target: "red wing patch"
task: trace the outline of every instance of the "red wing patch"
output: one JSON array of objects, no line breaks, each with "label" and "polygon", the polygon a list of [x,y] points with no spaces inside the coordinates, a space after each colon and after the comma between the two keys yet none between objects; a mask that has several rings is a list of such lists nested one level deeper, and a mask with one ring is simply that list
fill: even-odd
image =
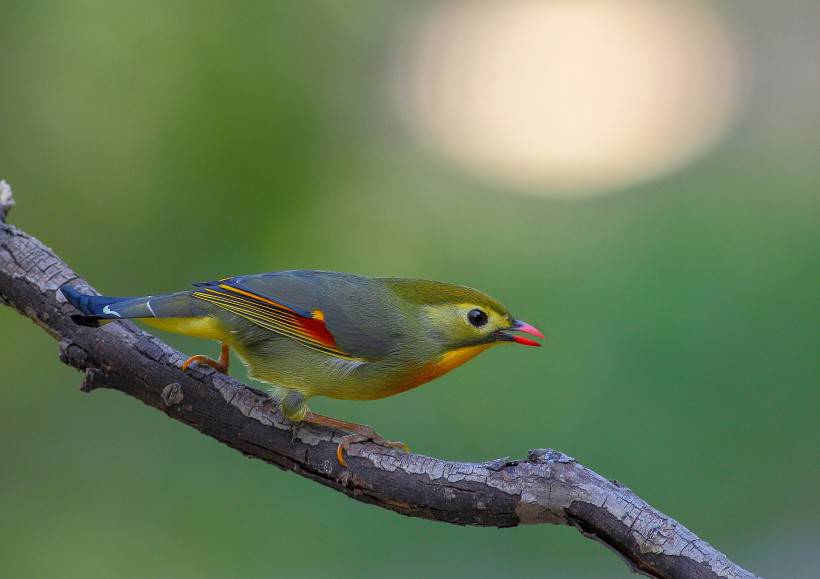
[{"label": "red wing patch", "polygon": [[223,281],[192,292],[194,298],[204,300],[260,326],[293,339],[310,348],[341,358],[353,360],[361,360],[342,351],[338,346],[335,339],[324,323],[324,314],[320,310],[306,311],[230,285]]}]

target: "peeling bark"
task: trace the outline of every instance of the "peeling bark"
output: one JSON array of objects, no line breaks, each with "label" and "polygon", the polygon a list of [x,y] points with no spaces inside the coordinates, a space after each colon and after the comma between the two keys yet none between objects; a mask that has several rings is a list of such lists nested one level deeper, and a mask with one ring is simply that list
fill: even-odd
[{"label": "peeling bark", "polygon": [[607,480],[561,452],[549,449],[531,450],[523,461],[501,459],[481,464],[454,462],[388,449],[371,444],[353,444],[348,457],[349,469],[339,465],[334,452],[343,433],[307,424],[293,424],[282,416],[267,395],[204,366],[185,373],[178,368],[187,357],[125,320],[94,330],[75,325],[68,316],[74,310],[56,290],[66,282],[85,290],[94,291],[40,241],[4,222],[14,202],[9,186],[0,181],[0,300],[35,322],[59,342],[60,359],[84,373],[81,390],[88,393],[98,388],[117,389],[245,454],[313,480],[358,500],[410,516],[456,524],[501,527],[545,523],[570,525],[616,552],[633,571],[652,577],[675,578],[755,578],[672,518],[659,512],[618,482]]}]

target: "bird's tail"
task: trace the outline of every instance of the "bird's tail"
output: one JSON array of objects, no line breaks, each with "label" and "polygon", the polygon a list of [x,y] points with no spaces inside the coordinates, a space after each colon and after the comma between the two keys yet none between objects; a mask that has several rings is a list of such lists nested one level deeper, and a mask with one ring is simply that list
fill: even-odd
[{"label": "bird's tail", "polygon": [[96,327],[117,319],[148,318],[185,318],[197,315],[192,310],[192,299],[189,292],[182,292],[157,296],[131,297],[119,297],[97,296],[80,293],[76,288],[69,286],[61,286],[60,291],[70,303],[82,313],[71,315],[72,320],[77,324],[90,327]]}]

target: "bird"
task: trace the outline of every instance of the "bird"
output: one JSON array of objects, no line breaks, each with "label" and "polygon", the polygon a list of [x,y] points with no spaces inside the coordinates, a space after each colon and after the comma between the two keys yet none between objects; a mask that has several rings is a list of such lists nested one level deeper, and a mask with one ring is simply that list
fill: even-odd
[{"label": "bird", "polygon": [[216,281],[194,283],[191,290],[139,297],[115,297],[85,294],[67,284],[59,288],[63,296],[81,313],[70,316],[76,324],[93,328],[122,319],[134,319],[156,329],[221,342],[219,359],[194,354],[181,364],[183,372],[195,364],[206,365],[228,374],[231,348],[247,367],[249,376],[270,385],[271,393],[283,415],[293,422],[306,422],[345,431],[337,447],[337,460],[346,467],[345,454],[352,444],[368,441],[409,452],[407,444],[386,439],[370,427],[310,412],[307,402],[315,395],[347,400],[371,400],[396,395],[440,377],[497,344],[512,343],[535,347],[542,344],[521,334],[545,338],[535,326],[515,318],[499,301],[474,288],[430,280],[363,276],[355,274],[314,270],[290,270],[223,278]]}]

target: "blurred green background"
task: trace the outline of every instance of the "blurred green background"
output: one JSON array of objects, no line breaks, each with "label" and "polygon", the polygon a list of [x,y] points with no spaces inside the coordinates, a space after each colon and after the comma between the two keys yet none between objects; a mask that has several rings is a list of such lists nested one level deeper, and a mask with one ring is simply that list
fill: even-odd
[{"label": "blurred green background", "polygon": [[[519,194],[510,185],[477,177],[416,140],[397,114],[386,83],[399,32],[426,3],[368,2],[117,3],[0,1],[0,177],[12,184],[18,204],[9,219],[50,246],[99,290],[114,296],[180,290],[190,281],[279,269],[313,268],[444,280],[482,288],[549,335],[545,349],[497,348],[434,383],[394,398],[365,403],[316,400],[314,410],[365,423],[427,455],[479,461],[549,446],[562,450],[610,478],[617,478],[744,566],[771,577],[799,577],[819,573],[820,509],[818,461],[818,287],[820,107],[818,6],[809,1],[780,4],[733,1],[720,6],[743,54],[743,101],[731,130],[712,149],[682,168],[607,195],[569,199]],[[544,526],[500,530],[457,527],[401,517],[354,501],[300,478],[249,459],[113,391],[79,394],[80,375],[58,363],[54,340],[6,307],[0,314],[0,571],[3,577],[521,577],[629,577],[627,569],[613,554],[568,528]],[[188,353],[216,352],[215,345],[164,335],[170,343]]]}]

